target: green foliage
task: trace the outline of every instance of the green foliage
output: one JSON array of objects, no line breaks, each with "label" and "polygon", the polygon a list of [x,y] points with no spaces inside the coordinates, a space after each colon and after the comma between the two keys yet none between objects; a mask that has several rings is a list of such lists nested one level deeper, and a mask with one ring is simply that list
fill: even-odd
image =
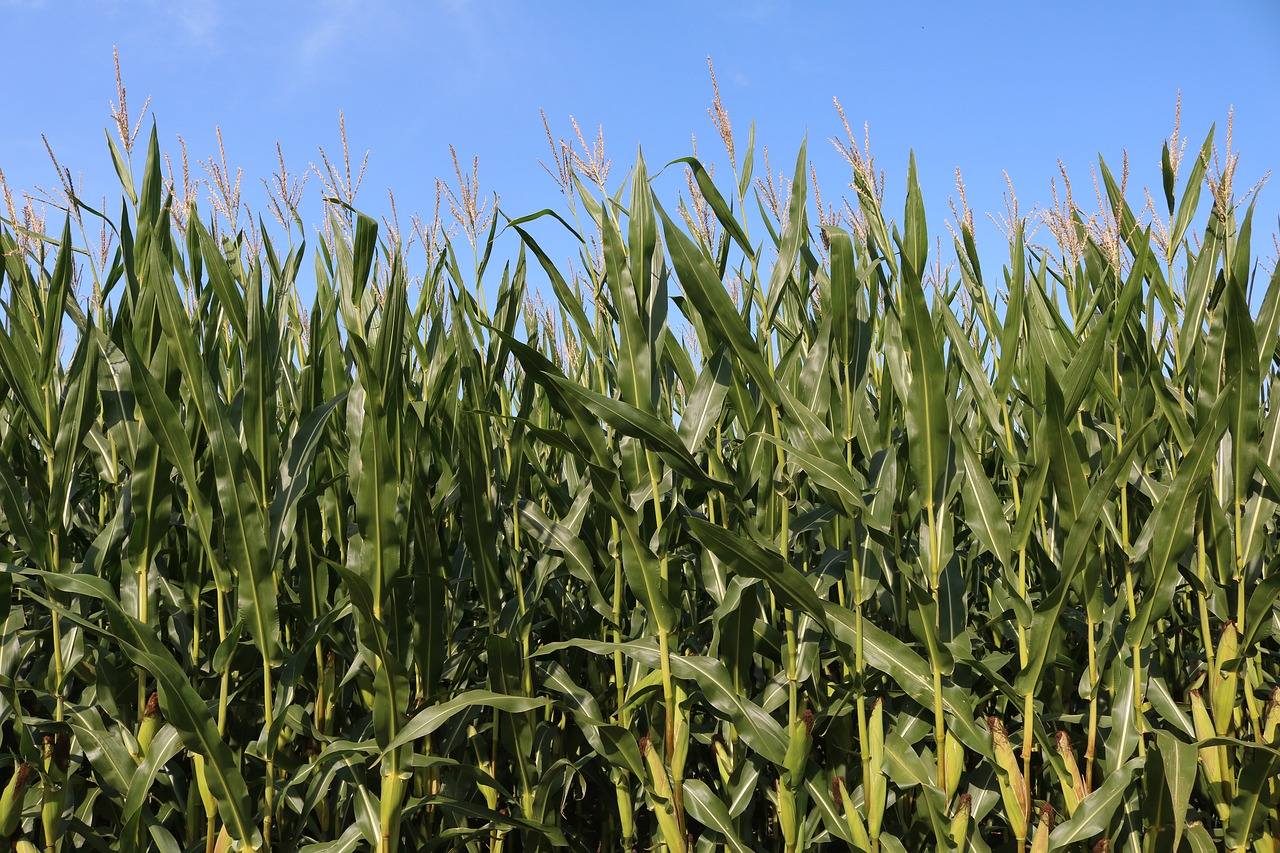
[{"label": "green foliage", "polygon": [[[0,827],[23,849],[208,850],[649,849],[688,850],[1272,850],[1280,841],[1280,410],[1276,406],[1280,273],[1268,277],[1249,257],[1249,218],[1218,197],[1200,238],[1188,238],[1205,175],[1201,158],[1181,194],[1167,149],[1162,174],[1174,236],[1138,223],[1103,165],[1114,232],[1090,228],[1077,210],[1061,253],[1028,244],[1025,221],[1012,222],[1003,291],[984,280],[970,223],[955,238],[958,278],[932,259],[913,158],[901,229],[886,218],[873,174],[855,173],[859,211],[842,227],[808,222],[803,149],[789,196],[757,246],[741,213],[752,181],[750,156],[724,197],[699,162],[684,160],[706,219],[658,203],[642,159],[614,199],[579,190],[582,271],[566,278],[534,238],[533,216],[507,226],[521,253],[494,274],[495,225],[472,235],[480,254],[469,278],[447,241],[415,293],[402,249],[369,218],[337,205],[313,259],[317,292],[309,315],[300,308],[301,235],[283,251],[265,234],[225,233],[164,197],[154,133],[140,182],[112,143],[126,201],[111,227],[120,247],[93,272],[96,300],[80,307],[72,223],[98,213],[78,207],[55,239],[0,228],[0,763]],[[525,250],[536,257],[561,305],[557,315],[534,302]]]}]

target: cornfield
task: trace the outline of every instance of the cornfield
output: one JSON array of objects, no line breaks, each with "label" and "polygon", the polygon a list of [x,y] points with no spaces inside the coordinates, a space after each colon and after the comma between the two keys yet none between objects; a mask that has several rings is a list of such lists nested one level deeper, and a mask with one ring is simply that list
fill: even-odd
[{"label": "cornfield", "polygon": [[[805,149],[786,192],[755,181],[750,150],[723,186],[689,157],[689,197],[664,208],[641,157],[614,192],[583,178],[583,159],[558,160],[568,210],[517,219],[470,216],[474,264],[443,234],[424,271],[411,273],[402,238],[334,196],[319,230],[239,228],[201,212],[166,179],[154,129],[141,168],[109,137],[123,195],[116,216],[68,193],[60,236],[10,214],[0,232],[0,731],[0,831],[16,850],[573,850],[1144,851],[1280,851],[1280,407],[1280,279],[1251,254],[1252,212],[1231,196],[1231,168],[1213,170],[1213,135],[1184,163],[1177,145],[1163,149],[1160,200],[1136,212],[1103,162],[1098,217],[1068,205],[1052,212],[1053,247],[1034,245],[1024,216],[1007,219],[1007,263],[983,269],[968,213],[957,221],[950,264],[930,237],[913,159],[902,214],[888,219],[882,182],[855,147],[848,215],[812,218]],[[551,229],[578,242],[580,263],[566,273],[543,248]],[[499,235],[519,242],[514,259],[495,259]],[[101,253],[86,237],[86,222],[106,228]]]}]

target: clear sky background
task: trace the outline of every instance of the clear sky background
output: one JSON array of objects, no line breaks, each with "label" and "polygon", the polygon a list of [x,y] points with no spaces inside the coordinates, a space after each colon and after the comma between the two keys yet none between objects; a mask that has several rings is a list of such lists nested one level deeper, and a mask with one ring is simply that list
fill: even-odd
[{"label": "clear sky background", "polygon": [[[244,168],[245,201],[265,214],[260,182],[276,169],[276,140],[294,172],[319,162],[318,145],[336,155],[340,109],[354,155],[372,151],[358,206],[380,216],[387,211],[386,188],[393,188],[402,220],[415,210],[430,215],[436,176],[452,179],[451,143],[465,162],[478,155],[481,191],[501,193],[501,209],[512,218],[560,203],[559,190],[540,164],[551,156],[539,110],[544,110],[556,138],[572,136],[571,115],[590,136],[601,124],[616,190],[641,144],[651,172],[691,151],[691,134],[723,180],[729,165],[707,111],[712,95],[706,57],[711,56],[740,149],[754,119],[758,146],[768,146],[774,171],[790,172],[806,136],[826,202],[838,202],[851,174],[828,140],[844,133],[832,99],[838,97],[857,135],[867,122],[877,167],[886,170],[888,214],[900,219],[908,153],[915,149],[933,237],[943,234],[958,167],[962,170],[984,255],[1002,250],[1002,238],[983,213],[1003,211],[1006,169],[1027,214],[1036,202],[1047,203],[1060,158],[1072,176],[1078,202],[1094,208],[1089,167],[1100,153],[1117,173],[1128,149],[1131,201],[1140,208],[1144,185],[1160,200],[1159,146],[1172,130],[1178,91],[1190,158],[1214,122],[1225,146],[1228,110],[1235,105],[1233,146],[1243,154],[1235,184],[1240,193],[1280,163],[1280,7],[1278,0],[1049,2],[727,2],[571,3],[453,0],[412,3],[392,0],[0,0],[7,75],[0,133],[0,166],[13,190],[57,184],[40,136],[44,133],[61,161],[84,179],[84,198],[120,200],[103,134],[116,93],[111,48],[117,47],[134,118],[148,95],[163,146],[174,152],[182,134],[194,161],[217,153],[214,126],[221,126],[229,165]],[[1261,191],[1254,254],[1270,263],[1280,207],[1279,176]],[[660,179],[670,209],[684,182],[674,168]],[[310,223],[318,222],[320,182],[313,176],[306,187]]]}]

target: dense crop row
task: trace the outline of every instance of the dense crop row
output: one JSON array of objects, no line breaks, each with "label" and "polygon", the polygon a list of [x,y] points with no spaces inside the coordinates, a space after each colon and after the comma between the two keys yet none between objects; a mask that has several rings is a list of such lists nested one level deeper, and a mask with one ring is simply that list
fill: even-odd
[{"label": "dense crop row", "polygon": [[[582,270],[567,279],[534,239],[551,217],[474,226],[479,261],[464,270],[447,242],[412,286],[401,245],[368,218],[334,203],[321,240],[218,231],[166,191],[154,135],[137,181],[114,144],[125,197],[100,264],[76,255],[73,227],[102,216],[77,202],[59,238],[0,228],[0,607],[1,833],[47,849],[432,849],[903,850],[1075,849],[1275,851],[1280,843],[1280,647],[1277,643],[1280,279],[1257,266],[1227,179],[1206,177],[1212,142],[1185,164],[1165,148],[1161,217],[1137,217],[1104,165],[1102,220],[1059,210],[1056,249],[1031,248],[1015,215],[1003,273],[982,268],[970,220],[957,223],[954,267],[935,268],[913,162],[900,220],[887,222],[874,173],[854,149],[855,216],[811,224],[803,149],[783,204],[757,220],[749,156],[726,195],[690,160],[698,208],[681,217],[653,195],[643,161],[611,198],[563,171],[583,235]],[[520,254],[499,270],[490,255],[500,227],[520,238]],[[540,306],[529,281],[545,277],[556,308]],[[84,277],[96,296],[82,305],[73,284]],[[1205,184],[1214,209],[1195,217]]]}]

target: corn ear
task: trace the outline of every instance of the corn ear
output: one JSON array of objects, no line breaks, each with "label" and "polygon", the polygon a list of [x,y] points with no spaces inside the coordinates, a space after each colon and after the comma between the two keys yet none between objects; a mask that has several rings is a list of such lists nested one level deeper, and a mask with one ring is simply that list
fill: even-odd
[{"label": "corn ear", "polygon": [[208,784],[204,757],[196,752],[192,756],[197,784],[207,820],[212,820],[217,814],[217,801]]},{"label": "corn ear", "polygon": [[1213,668],[1210,679],[1210,704],[1215,731],[1220,736],[1227,736],[1232,730],[1232,718],[1235,711],[1238,691],[1238,667],[1235,662],[1239,649],[1239,636],[1235,622],[1227,622],[1223,627],[1217,649]]},{"label": "corn ear", "polygon": [[670,710],[674,717],[672,732],[673,742],[671,752],[670,769],[673,791],[673,803],[678,815],[682,816],[683,806],[683,784],[685,777],[685,769],[689,752],[691,737],[689,721],[689,713],[687,709],[688,693],[683,682],[676,679],[673,683],[673,695]]},{"label": "corn ear", "polygon": [[651,740],[646,736],[639,742],[640,750],[645,761],[649,779],[646,789],[664,841],[669,851],[676,853],[684,853],[686,847],[674,806],[674,798],[669,776],[657,750],[652,747]]},{"label": "corn ear", "polygon": [[145,758],[148,749],[159,727],[161,720],[160,707],[157,692],[152,692],[149,696],[139,724],[136,738],[138,747],[138,759]]},{"label": "corn ear", "polygon": [[1277,729],[1280,725],[1280,686],[1273,689],[1265,707],[1263,718],[1263,743],[1275,745],[1277,738]]},{"label": "corn ear", "polygon": [[718,771],[723,784],[728,785],[732,778],[734,771],[734,762],[727,743],[721,735],[718,733],[713,736],[712,745]]},{"label": "corn ear", "polygon": [[968,848],[968,835],[972,814],[972,797],[968,794],[962,794],[957,799],[955,808],[951,820],[949,834],[952,842],[960,853],[964,853]]},{"label": "corn ear", "polygon": [[837,776],[832,782],[832,789],[833,799],[836,804],[843,812],[849,832],[856,850],[865,851],[873,851],[873,844],[861,814],[852,799],[847,789],[845,777]]},{"label": "corn ear", "polygon": [[788,848],[791,849],[797,834],[799,826],[799,818],[797,812],[797,798],[793,790],[779,780],[775,784],[775,791],[777,802],[777,810],[779,829],[782,837]]},{"label": "corn ear", "polygon": [[1031,853],[1048,853],[1050,834],[1055,818],[1055,810],[1051,804],[1046,802],[1041,806],[1039,821],[1035,832],[1031,849]]},{"label": "corn ear", "polygon": [[792,724],[790,739],[784,762],[782,778],[785,785],[793,790],[798,790],[803,784],[805,771],[812,743],[812,730],[814,722],[812,711],[806,710],[802,716]]},{"label": "corn ear", "polygon": [[26,789],[37,777],[35,769],[23,762],[14,772],[0,797],[0,838],[10,837],[17,829],[22,815],[23,800]]},{"label": "corn ear", "polygon": [[873,704],[868,726],[868,743],[866,747],[870,758],[869,778],[864,781],[868,833],[873,841],[877,841],[880,835],[887,802],[887,777],[884,770],[885,757],[884,742],[884,721],[883,698],[877,698]]},{"label": "corn ear", "polygon": [[64,786],[69,768],[70,752],[70,733],[63,731],[56,736],[46,735],[42,743],[42,753],[44,772],[44,782],[42,794],[41,819],[47,849],[55,849],[60,835],[60,825],[65,799]]},{"label": "corn ear", "polygon": [[[1232,799],[1230,772],[1226,750],[1221,746],[1206,746],[1199,749],[1199,758],[1211,799],[1220,818],[1224,823],[1229,819]],[[1216,730],[1200,691],[1192,689],[1190,696],[1193,723],[1198,739],[1203,741],[1215,737]]]},{"label": "corn ear", "polygon": [[948,730],[945,735],[945,746],[946,754],[945,758],[946,792],[948,802],[955,798],[964,766],[965,752],[962,744],[952,731]]},{"label": "corn ear", "polygon": [[993,748],[996,765],[997,777],[1008,820],[1016,838],[1020,840],[1025,840],[1028,826],[1029,806],[1024,779],[1008,733],[1002,721],[995,716],[988,718],[993,740]]},{"label": "corn ear", "polygon": [[1086,797],[1087,793],[1085,784],[1070,737],[1066,731],[1058,731],[1054,737],[1054,745],[1065,769],[1065,773],[1059,772],[1059,781],[1068,816],[1073,815],[1080,802]]}]

